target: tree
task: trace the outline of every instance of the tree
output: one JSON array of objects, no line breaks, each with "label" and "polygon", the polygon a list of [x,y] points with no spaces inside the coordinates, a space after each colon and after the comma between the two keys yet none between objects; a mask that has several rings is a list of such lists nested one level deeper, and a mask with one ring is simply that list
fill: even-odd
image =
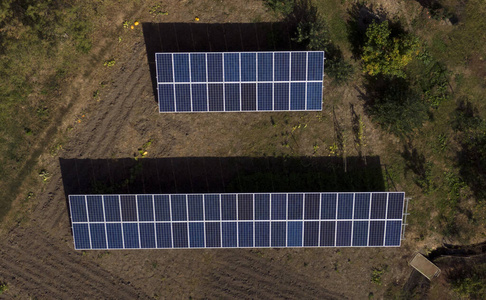
[{"label": "tree", "polygon": [[363,71],[369,75],[374,76],[380,74],[405,78],[406,76],[404,69],[419,52],[419,43],[417,38],[407,34],[393,35],[387,20],[379,24],[374,22],[366,29],[366,41],[363,50],[362,58],[363,66]]}]

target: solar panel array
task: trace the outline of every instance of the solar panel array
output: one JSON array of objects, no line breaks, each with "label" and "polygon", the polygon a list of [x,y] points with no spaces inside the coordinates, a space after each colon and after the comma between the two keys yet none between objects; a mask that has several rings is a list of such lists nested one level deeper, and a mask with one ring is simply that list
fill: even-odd
[{"label": "solar panel array", "polygon": [[324,67],[324,52],[310,51],[308,52],[233,52],[218,53],[214,52],[204,53],[156,53],[156,69],[158,89],[159,112],[206,112],[269,111],[305,111],[322,110],[322,86]]},{"label": "solar panel array", "polygon": [[197,194],[145,195],[70,195],[69,200],[75,248],[79,250],[84,249],[196,248],[226,248],[281,247],[377,247],[400,246],[404,197],[404,193],[275,193],[253,194]]}]

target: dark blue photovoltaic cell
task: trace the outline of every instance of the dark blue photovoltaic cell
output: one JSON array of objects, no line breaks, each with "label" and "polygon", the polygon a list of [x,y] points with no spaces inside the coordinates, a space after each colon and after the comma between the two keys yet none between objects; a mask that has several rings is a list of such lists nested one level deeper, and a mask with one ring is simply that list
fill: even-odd
[{"label": "dark blue photovoltaic cell", "polygon": [[75,245],[76,250],[77,249],[91,249],[89,234],[88,224],[73,224],[73,233]]},{"label": "dark blue photovoltaic cell", "polygon": [[239,247],[253,247],[253,222],[242,222],[238,223],[238,231]]},{"label": "dark blue photovoltaic cell", "polygon": [[124,242],[125,248],[140,248],[139,245],[138,224],[134,223],[124,223],[123,226],[123,230]]},{"label": "dark blue photovoltaic cell", "polygon": [[319,242],[319,222],[317,221],[307,221],[309,222],[304,222],[304,246],[318,246]]},{"label": "dark blue photovoltaic cell", "polygon": [[237,53],[224,53],[224,81],[227,82],[239,82],[240,78],[239,73],[240,73],[239,66],[239,54]]},{"label": "dark blue photovoltaic cell", "polygon": [[173,54],[175,82],[190,82],[189,61],[189,55],[187,54]]},{"label": "dark blue photovoltaic cell", "polygon": [[171,199],[172,220],[173,221],[186,221],[187,219],[186,197],[185,195],[173,195],[172,194]]},{"label": "dark blue photovoltaic cell", "polygon": [[370,221],[369,240],[369,246],[382,246],[384,241],[384,233],[385,221]]},{"label": "dark blue photovoltaic cell", "polygon": [[169,223],[156,223],[157,246],[159,248],[172,248],[172,241],[171,224]]},{"label": "dark blue photovoltaic cell", "polygon": [[71,214],[72,222],[87,222],[87,212],[86,205],[85,196],[71,196],[70,198],[70,202]]},{"label": "dark blue photovoltaic cell", "polygon": [[271,246],[274,247],[285,247],[286,245],[286,222],[271,222]]},{"label": "dark blue photovoltaic cell", "polygon": [[305,96],[305,83],[291,83],[290,104],[290,109],[293,110],[305,110],[306,99]]},{"label": "dark blue photovoltaic cell", "polygon": [[286,211],[286,194],[272,194],[271,197],[271,219],[274,220],[286,220],[287,215]]},{"label": "dark blue photovoltaic cell", "polygon": [[223,82],[223,71],[222,58],[222,54],[220,53],[209,53],[207,54],[208,76],[208,81],[211,82]]},{"label": "dark blue photovoltaic cell", "polygon": [[188,84],[177,84],[176,86],[175,84],[176,104],[176,111],[191,111],[191,98],[190,85]]},{"label": "dark blue photovoltaic cell", "polygon": [[134,195],[120,195],[120,200],[122,215],[122,221],[126,222],[129,221],[137,221],[136,199]]},{"label": "dark blue photovoltaic cell", "polygon": [[223,97],[223,84],[209,84],[208,87],[208,93],[209,111],[222,111],[224,110]]},{"label": "dark blue photovoltaic cell", "polygon": [[257,94],[258,102],[257,109],[260,110],[272,110],[273,108],[273,90],[272,92],[273,84],[271,83],[258,83],[257,90],[258,88],[258,96]]},{"label": "dark blue photovoltaic cell", "polygon": [[140,195],[136,197],[138,202],[139,221],[153,221],[154,219],[153,203],[151,195]]},{"label": "dark blue photovoltaic cell", "polygon": [[274,86],[274,110],[289,110],[289,83],[275,83]]},{"label": "dark blue photovoltaic cell", "polygon": [[87,198],[87,202],[88,212],[89,222],[103,222],[104,220],[103,210],[102,203],[102,196],[91,196],[89,195],[85,198]]},{"label": "dark blue photovoltaic cell", "polygon": [[189,223],[189,231],[190,247],[192,248],[201,247],[205,247],[204,236],[204,223],[200,222],[196,222],[198,223]]},{"label": "dark blue photovoltaic cell", "polygon": [[268,194],[255,194],[255,220],[269,220],[270,218],[270,195]]},{"label": "dark blue photovoltaic cell", "polygon": [[[159,112],[195,112],[218,111],[257,111],[322,110],[322,85],[324,56],[323,52],[247,52],[237,53],[228,52],[224,53],[175,53],[171,54],[157,53],[156,57],[159,104]],[[227,85],[232,82],[239,85]],[[268,82],[267,84],[255,84],[259,83]],[[182,85],[173,83],[187,83]]]},{"label": "dark blue photovoltaic cell", "polygon": [[201,53],[192,53],[191,55],[190,53],[191,71],[191,82],[206,82],[206,58],[205,54]]},{"label": "dark blue photovoltaic cell", "polygon": [[269,240],[270,242],[270,223],[268,222],[255,222],[255,247],[269,247],[270,245]]},{"label": "dark blue photovoltaic cell", "polygon": [[288,197],[288,219],[291,220],[302,220],[303,218],[303,194],[289,194]]},{"label": "dark blue photovoltaic cell", "polygon": [[204,220],[203,211],[203,195],[188,195],[187,198],[188,203],[188,207],[189,221],[200,221]]},{"label": "dark blue photovoltaic cell", "polygon": [[157,82],[173,82],[173,77],[172,70],[173,72],[172,59],[172,55],[170,54],[165,54],[157,53],[156,55],[157,69]]},{"label": "dark blue photovoltaic cell", "polygon": [[159,106],[159,111],[162,112],[174,112],[175,110],[175,102],[174,89],[174,85],[164,84],[158,84]]},{"label": "dark blue photovoltaic cell", "polygon": [[238,220],[253,220],[253,195],[251,194],[242,194],[238,195]]},{"label": "dark blue photovoltaic cell", "polygon": [[209,221],[213,221],[220,220],[220,208],[219,195],[205,195],[204,197],[205,211],[205,220]]},{"label": "dark blue photovoltaic cell", "polygon": [[301,221],[289,221],[287,227],[288,227],[287,234],[287,246],[290,247],[300,247],[302,246],[302,242],[303,236],[302,238],[303,226],[303,222]]},{"label": "dark blue photovoltaic cell", "polygon": [[221,195],[221,206],[222,220],[236,220],[236,215],[237,217],[236,210],[236,196],[235,194],[232,194],[228,195]]},{"label": "dark blue photovoltaic cell", "polygon": [[256,109],[256,83],[242,83],[241,86],[241,107],[242,111],[255,111]]},{"label": "dark blue photovoltaic cell", "polygon": [[335,232],[336,222],[334,221],[322,221],[321,223],[320,242],[320,246],[335,246]]},{"label": "dark blue photovoltaic cell", "polygon": [[258,81],[273,81],[273,53],[258,53],[258,58],[257,56],[258,64]]},{"label": "dark blue photovoltaic cell", "polygon": [[387,194],[385,193],[373,193],[372,195],[371,208],[371,219],[384,219],[386,215],[386,208]]},{"label": "dark blue photovoltaic cell", "polygon": [[322,110],[322,83],[311,82],[307,82],[307,110]]},{"label": "dark blue photovoltaic cell", "polygon": [[322,194],[321,197],[322,197],[321,202],[321,219],[336,219],[336,209],[337,205],[336,202],[337,198],[337,194]]},{"label": "dark blue photovoltaic cell", "polygon": [[291,55],[291,80],[294,81],[305,81],[307,76],[306,71],[306,52],[292,52]]},{"label": "dark blue photovoltaic cell", "polygon": [[222,247],[237,247],[237,223],[235,222],[224,222],[221,224],[222,228]]},{"label": "dark blue photovoltaic cell", "polygon": [[120,223],[107,223],[106,226],[106,230],[108,241],[108,248],[113,249],[118,249],[123,248],[123,244],[122,227]]},{"label": "dark blue photovoltaic cell", "polygon": [[[85,226],[73,221],[73,232],[76,249],[194,248],[235,247],[329,247],[400,246],[401,239],[404,193],[318,193],[220,194],[126,195],[103,195],[69,196],[70,209]],[[83,219],[81,211],[87,211],[89,218]],[[376,219],[368,217],[374,214]]]},{"label": "dark blue photovoltaic cell", "polygon": [[306,194],[305,196],[305,200],[304,209],[305,207],[304,214],[304,219],[319,219],[319,214],[320,198],[320,194]]},{"label": "dark blue photovoltaic cell", "polygon": [[228,111],[240,111],[240,85],[238,84],[225,84],[224,86],[225,98],[225,110]]},{"label": "dark blue photovoltaic cell", "polygon": [[354,215],[354,219],[368,219],[369,217],[370,194],[371,193],[358,193],[356,194],[355,195],[355,202]]},{"label": "dark blue photovoltaic cell", "polygon": [[274,81],[289,81],[289,72],[290,54],[288,53],[275,53],[274,56],[275,65],[274,66]]},{"label": "dark blue photovoltaic cell", "polygon": [[338,199],[338,214],[337,218],[340,219],[352,219],[353,209],[353,194],[348,193],[350,194],[339,194]]},{"label": "dark blue photovoltaic cell", "polygon": [[204,111],[208,111],[207,90],[207,86],[204,84],[193,84],[192,87],[192,99],[193,111],[199,112]]},{"label": "dark blue photovoltaic cell", "polygon": [[105,216],[107,222],[117,222],[121,221],[120,213],[119,198],[118,196],[104,196],[103,199],[104,202]]},{"label": "dark blue photovoltaic cell", "polygon": [[256,53],[241,53],[241,81],[256,81]]},{"label": "dark blue photovoltaic cell", "polygon": [[140,240],[141,248],[156,248],[155,239],[155,230],[154,223],[141,223],[139,224],[140,228]]},{"label": "dark blue photovoltaic cell", "polygon": [[336,242],[336,246],[350,246],[351,244],[351,239],[352,221],[338,221],[337,223]]},{"label": "dark blue photovoltaic cell", "polygon": [[323,78],[324,62],[324,56],[323,52],[309,52],[308,55],[308,72],[307,79],[308,81],[317,80],[322,80]]},{"label": "dark blue photovoltaic cell", "polygon": [[368,238],[368,221],[355,221],[353,225],[353,235],[352,246],[367,246]]},{"label": "dark blue photovoltaic cell", "polygon": [[388,200],[387,220],[388,219],[402,219],[403,209],[404,194],[402,193],[389,193]]},{"label": "dark blue photovoltaic cell", "polygon": [[170,207],[169,200],[169,196],[167,195],[154,195],[154,199],[155,213],[156,221],[171,221]]},{"label": "dark blue photovoltaic cell", "polygon": [[208,222],[210,223],[206,223],[206,228],[205,226],[206,234],[206,247],[221,247],[221,231],[220,229],[221,227],[219,222]]},{"label": "dark blue photovoltaic cell", "polygon": [[386,224],[386,229],[385,246],[398,246],[400,245],[401,235],[401,230],[402,222],[400,221],[387,221]]},{"label": "dark blue photovoltaic cell", "polygon": [[186,248],[189,246],[188,243],[188,227],[187,223],[174,223],[172,224],[173,230],[173,242],[174,248]]}]

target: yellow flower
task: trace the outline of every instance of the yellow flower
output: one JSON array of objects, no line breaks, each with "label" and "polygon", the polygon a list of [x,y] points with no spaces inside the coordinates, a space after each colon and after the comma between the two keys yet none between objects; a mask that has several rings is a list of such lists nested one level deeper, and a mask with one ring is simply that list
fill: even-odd
[{"label": "yellow flower", "polygon": [[137,22],[136,20],[134,23],[135,26],[138,26],[139,24],[138,20]]},{"label": "yellow flower", "polygon": [[133,30],[134,28],[134,26],[132,24],[130,28]]},{"label": "yellow flower", "polygon": [[195,21],[199,21],[200,20],[199,17],[195,17]]}]

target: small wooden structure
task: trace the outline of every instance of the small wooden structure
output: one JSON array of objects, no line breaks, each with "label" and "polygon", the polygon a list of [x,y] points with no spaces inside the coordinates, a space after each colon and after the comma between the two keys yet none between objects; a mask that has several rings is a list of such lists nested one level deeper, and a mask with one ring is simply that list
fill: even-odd
[{"label": "small wooden structure", "polygon": [[414,268],[428,279],[431,280],[436,277],[438,277],[441,271],[438,267],[426,258],[426,257],[419,253],[416,253],[414,257],[408,264]]}]

